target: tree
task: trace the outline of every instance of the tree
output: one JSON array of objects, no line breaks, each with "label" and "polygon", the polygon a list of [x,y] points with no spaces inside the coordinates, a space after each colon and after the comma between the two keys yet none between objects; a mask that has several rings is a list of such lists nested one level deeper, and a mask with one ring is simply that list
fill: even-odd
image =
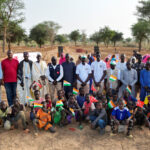
[{"label": "tree", "polygon": [[18,46],[23,39],[24,39],[25,35],[25,30],[16,22],[12,21],[10,22],[9,22],[8,26],[7,35],[8,49],[11,49],[11,43],[13,43],[17,42]]},{"label": "tree", "polygon": [[102,37],[100,33],[101,32],[95,32],[95,33],[91,35],[90,40],[94,41],[97,45],[97,47],[102,40]]},{"label": "tree", "polygon": [[105,27],[101,29],[100,29],[99,33],[100,32],[102,39],[106,47],[108,47],[109,44],[112,38],[114,33],[113,32],[110,28],[106,26],[107,27]]},{"label": "tree", "polygon": [[80,39],[84,46],[85,44],[86,46],[87,40],[87,36],[84,30],[83,30],[81,34],[81,38]]},{"label": "tree", "polygon": [[81,36],[79,30],[75,30],[71,32],[69,36],[71,40],[75,42],[75,47],[77,42],[77,40],[78,42]]},{"label": "tree", "polygon": [[48,37],[51,44],[55,41],[55,37],[58,31],[61,27],[59,24],[52,21],[46,21],[42,23],[46,26],[47,30]]},{"label": "tree", "polygon": [[132,29],[132,34],[135,38],[139,45],[139,51],[141,51],[142,45],[142,41],[149,38],[150,32],[150,23],[149,22],[140,20],[140,22],[139,20],[136,24],[132,25],[131,31]]},{"label": "tree", "polygon": [[133,39],[129,37],[125,39],[125,42],[130,43],[132,40]]},{"label": "tree", "polygon": [[40,49],[43,44],[44,46],[45,41],[48,39],[47,26],[45,24],[41,23],[42,24],[39,24],[32,28],[30,32],[30,38],[35,41],[37,41],[35,42],[39,45]]},{"label": "tree", "polygon": [[60,43],[58,44],[61,44],[67,42],[67,39],[65,35],[56,35],[55,40],[56,41]]},{"label": "tree", "polygon": [[21,10],[24,9],[24,4],[22,0],[1,0],[0,3],[0,24],[2,25],[3,35],[3,52],[5,52],[5,46],[7,34],[8,25],[10,21],[15,21],[22,22],[24,20],[23,16],[23,12],[22,14]]},{"label": "tree", "polygon": [[150,21],[150,0],[146,0],[148,1],[139,1],[139,4],[141,5],[137,6],[137,16],[141,18],[139,19]]},{"label": "tree", "polygon": [[123,40],[123,33],[115,31],[112,31],[112,36],[111,40],[114,44],[114,48],[116,46],[116,42],[119,41]]}]

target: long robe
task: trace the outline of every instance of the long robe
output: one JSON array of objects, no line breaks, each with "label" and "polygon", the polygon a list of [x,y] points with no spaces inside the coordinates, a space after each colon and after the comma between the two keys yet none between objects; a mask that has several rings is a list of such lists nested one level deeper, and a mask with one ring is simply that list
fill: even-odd
[{"label": "long robe", "polygon": [[42,88],[40,90],[40,95],[43,99],[45,97],[45,93],[46,95],[49,91],[49,82],[47,78],[45,80],[41,80],[41,76],[46,75],[47,65],[45,61],[40,61],[40,63],[36,62],[33,63],[33,67],[32,71],[33,77],[33,81],[35,81],[41,84],[42,86]]},{"label": "long robe", "polygon": [[[19,64],[18,72],[18,76],[17,89],[17,94],[19,98],[21,103],[24,104],[28,103],[28,101],[26,97],[28,96],[31,97],[30,90],[31,83],[33,82],[32,77],[32,61],[27,62],[23,61]],[[23,82],[24,86],[23,87],[19,84],[22,82]]]},{"label": "long robe", "polygon": [[140,96],[140,100],[143,101],[144,101],[145,97],[149,94],[145,89],[144,87],[147,86],[149,89],[150,91],[150,71],[149,71],[145,69],[141,71],[140,76],[141,89]]}]

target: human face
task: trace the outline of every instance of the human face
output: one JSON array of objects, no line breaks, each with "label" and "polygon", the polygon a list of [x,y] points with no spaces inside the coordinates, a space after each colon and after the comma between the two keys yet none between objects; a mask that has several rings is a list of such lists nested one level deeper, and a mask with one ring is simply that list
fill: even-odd
[{"label": "human face", "polygon": [[66,54],[66,58],[65,56],[66,60],[66,62],[69,62],[70,61],[70,57],[69,54]]},{"label": "human face", "polygon": [[27,61],[29,60],[29,54],[28,53],[24,53],[24,60]]},{"label": "human face", "polygon": [[120,56],[121,62],[123,62],[125,61],[125,56],[123,54]]},{"label": "human face", "polygon": [[82,62],[82,64],[85,64],[86,59],[85,58],[81,58]]},{"label": "human face", "polygon": [[69,100],[70,100],[71,103],[74,103],[75,99],[75,97],[74,96],[70,96]]},{"label": "human face", "polygon": [[124,105],[123,101],[119,103],[119,109],[122,110],[123,110],[124,106]]},{"label": "human face", "polygon": [[117,101],[118,97],[117,94],[114,94],[113,97],[113,101]]},{"label": "human face", "polygon": [[126,65],[128,70],[131,70],[131,66],[130,62],[126,62],[128,63]]},{"label": "human face", "polygon": [[35,94],[35,99],[38,100],[39,100],[40,96],[40,92],[38,91],[36,91]]},{"label": "human face", "polygon": [[37,62],[40,62],[41,60],[41,56],[39,55],[37,55]]},{"label": "human face", "polygon": [[88,104],[90,101],[89,94],[86,94],[85,99],[87,102]]},{"label": "human face", "polygon": [[150,63],[146,63],[146,70],[150,70]]},{"label": "human face", "polygon": [[96,55],[97,61],[100,61],[100,54],[98,54]]},{"label": "human face", "polygon": [[48,93],[45,98],[46,101],[49,101],[50,99],[50,95]]},{"label": "human face", "polygon": [[101,109],[103,108],[103,104],[102,103],[98,103],[96,106],[96,108],[100,110]]},{"label": "human face", "polygon": [[7,53],[8,59],[12,59],[13,55],[13,52],[10,50],[8,50]]},{"label": "human face", "polygon": [[57,62],[56,58],[54,57],[53,56],[51,60],[53,65],[55,66]]},{"label": "human face", "polygon": [[114,70],[115,69],[115,65],[110,64],[111,69]]},{"label": "human face", "polygon": [[62,90],[58,92],[58,97],[59,99],[63,98],[64,94]]},{"label": "human face", "polygon": [[2,101],[1,103],[1,107],[4,111],[7,107],[7,106],[6,102]]},{"label": "human face", "polygon": [[84,89],[82,87],[80,90],[80,95],[84,95]]}]

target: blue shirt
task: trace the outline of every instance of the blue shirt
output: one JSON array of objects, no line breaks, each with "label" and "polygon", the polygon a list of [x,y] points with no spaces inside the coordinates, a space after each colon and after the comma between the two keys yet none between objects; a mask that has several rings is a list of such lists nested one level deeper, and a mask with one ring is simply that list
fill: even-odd
[{"label": "blue shirt", "polygon": [[115,116],[117,120],[121,120],[119,121],[123,120],[128,119],[131,115],[128,109],[129,108],[124,107],[124,109],[122,110],[119,109],[119,106],[117,106],[117,108],[116,106],[112,112],[112,116]]},{"label": "blue shirt", "polygon": [[85,96],[82,96],[78,95],[77,98],[78,106],[79,104],[80,108],[82,108],[85,101]]},{"label": "blue shirt", "polygon": [[0,64],[0,79],[4,78],[3,77],[1,65],[1,62]]}]

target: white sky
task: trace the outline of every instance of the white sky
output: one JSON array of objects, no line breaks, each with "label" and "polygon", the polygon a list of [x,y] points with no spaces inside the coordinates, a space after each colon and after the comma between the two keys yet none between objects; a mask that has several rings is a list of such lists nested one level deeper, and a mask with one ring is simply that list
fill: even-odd
[{"label": "white sky", "polygon": [[52,21],[56,22],[62,26],[62,27],[59,31],[60,34],[65,33],[69,33],[73,30],[79,29],[80,30],[85,30],[85,32],[89,35],[90,35],[96,31],[98,31],[100,27],[109,26],[111,29],[119,31],[124,33],[124,38],[131,36],[131,31],[130,29],[132,24],[136,23],[137,19],[138,18],[134,15],[136,12],[136,7],[138,4],[138,0],[24,0],[25,4],[25,18],[26,18],[23,24],[23,26],[27,31],[29,34],[30,29],[35,25],[41,22],[46,21]]}]

